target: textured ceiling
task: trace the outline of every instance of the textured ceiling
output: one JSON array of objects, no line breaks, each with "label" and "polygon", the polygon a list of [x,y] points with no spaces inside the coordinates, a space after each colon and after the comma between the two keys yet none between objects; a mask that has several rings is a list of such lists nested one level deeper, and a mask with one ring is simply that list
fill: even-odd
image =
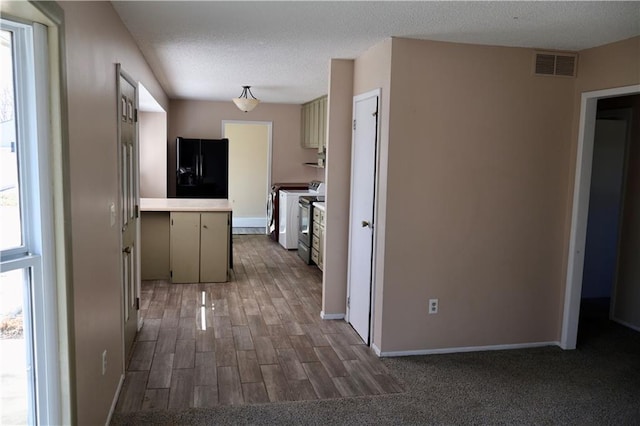
[{"label": "textured ceiling", "polygon": [[355,58],[372,46],[389,37],[402,37],[468,43],[576,51],[640,35],[640,2],[486,2],[482,1],[466,2],[453,1],[441,2],[295,1],[275,2],[215,1],[177,2],[163,1],[113,2],[115,9],[133,36],[170,98],[210,100],[228,100],[239,95],[242,85],[251,85],[253,93],[264,102],[289,103],[304,103],[327,92],[329,58]]}]

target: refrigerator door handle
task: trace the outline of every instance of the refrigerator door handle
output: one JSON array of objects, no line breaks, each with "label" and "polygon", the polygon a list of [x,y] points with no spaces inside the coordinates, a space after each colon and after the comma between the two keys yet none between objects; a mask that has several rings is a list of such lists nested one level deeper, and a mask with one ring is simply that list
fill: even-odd
[{"label": "refrigerator door handle", "polygon": [[203,178],[203,155],[201,154],[199,158],[200,164],[200,175],[201,181]]},{"label": "refrigerator door handle", "polygon": [[199,163],[200,165],[199,158],[201,156],[197,155],[195,157],[195,167],[196,171],[195,172],[196,176],[196,180],[199,181],[200,176]]}]

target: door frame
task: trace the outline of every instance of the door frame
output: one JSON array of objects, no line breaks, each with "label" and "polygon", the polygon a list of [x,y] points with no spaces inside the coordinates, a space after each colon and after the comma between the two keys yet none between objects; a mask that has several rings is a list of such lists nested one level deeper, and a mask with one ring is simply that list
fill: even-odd
[{"label": "door frame", "polygon": [[234,124],[257,125],[263,125],[267,126],[268,130],[267,167],[267,175],[265,193],[265,231],[269,225],[267,222],[268,218],[268,214],[266,211],[266,204],[268,200],[271,188],[272,172],[272,159],[273,121],[256,121],[234,120],[222,120],[221,124],[222,134],[222,138],[226,138],[226,124]]},{"label": "door frame", "polygon": [[[352,106],[352,120],[355,120],[355,110],[357,102],[377,95],[378,110],[377,114],[375,150],[374,169],[373,218],[371,268],[369,312],[369,324],[368,341],[364,343],[370,346],[373,342],[375,305],[376,276],[378,228],[377,223],[379,200],[379,179],[380,159],[381,121],[380,117],[381,111],[381,87],[373,90],[354,96]],[[348,241],[347,282],[347,286],[345,319],[348,323],[350,319],[350,306],[351,287],[350,283],[351,271],[351,239],[349,230]],[[352,133],[351,155],[352,163],[354,158],[355,141]],[[349,209],[349,226],[351,226],[352,196],[350,195]],[[350,176],[350,194],[354,192],[353,184],[353,180]]]},{"label": "door frame", "polygon": [[562,349],[576,349],[584,260],[591,177],[597,106],[597,101],[601,99],[631,95],[640,93],[640,84],[616,88],[586,92],[582,92],[579,126],[578,145],[576,155],[576,160],[570,234],[569,242],[563,315],[560,345]]}]

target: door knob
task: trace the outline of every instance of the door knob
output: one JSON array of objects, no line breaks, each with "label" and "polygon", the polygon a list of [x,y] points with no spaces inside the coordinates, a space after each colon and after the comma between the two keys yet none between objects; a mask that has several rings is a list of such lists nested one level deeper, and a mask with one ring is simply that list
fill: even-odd
[{"label": "door knob", "polygon": [[363,220],[361,224],[362,224],[362,227],[371,227],[371,224],[367,221]]}]

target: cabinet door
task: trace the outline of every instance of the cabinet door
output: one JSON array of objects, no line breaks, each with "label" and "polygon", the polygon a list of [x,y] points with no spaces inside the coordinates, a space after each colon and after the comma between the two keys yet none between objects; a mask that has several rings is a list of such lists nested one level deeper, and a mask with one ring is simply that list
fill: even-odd
[{"label": "cabinet door", "polygon": [[199,279],[200,249],[200,213],[171,212],[170,247],[170,257],[172,282],[177,283],[197,283]]},{"label": "cabinet door", "polygon": [[326,146],[327,128],[327,96],[321,98],[320,102],[319,111],[319,133],[318,152],[323,153]]},{"label": "cabinet door", "polygon": [[228,227],[228,213],[202,213],[200,227],[200,282],[226,282],[228,270],[228,246],[229,242]]}]

